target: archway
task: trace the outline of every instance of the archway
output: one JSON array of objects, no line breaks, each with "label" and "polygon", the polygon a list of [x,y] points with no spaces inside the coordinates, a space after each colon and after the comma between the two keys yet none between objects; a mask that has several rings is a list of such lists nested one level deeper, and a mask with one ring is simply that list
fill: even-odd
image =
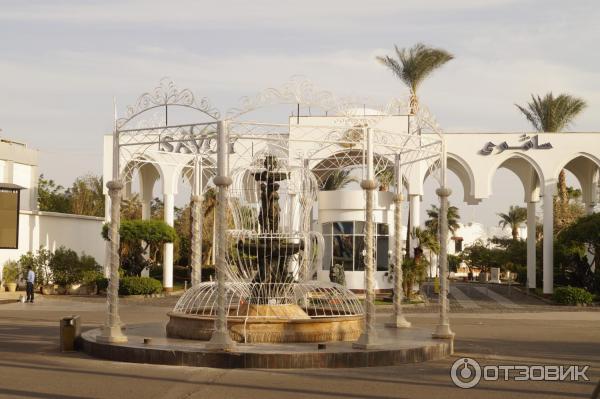
[{"label": "archway", "polygon": [[[509,214],[509,206],[515,205],[526,209],[526,220],[519,221],[518,219],[514,221],[517,237],[521,239],[526,236],[526,266],[526,273],[520,277],[529,288],[536,288],[537,283],[536,270],[536,249],[537,239],[536,235],[537,221],[537,205],[541,195],[544,195],[543,207],[546,214],[548,206],[552,208],[552,193],[544,187],[544,177],[538,164],[531,158],[518,152],[503,160],[491,170],[488,182],[492,196],[496,198],[500,192],[500,201],[503,205],[500,212]],[[497,236],[507,238],[511,237],[506,228],[502,231],[490,232],[490,238]],[[551,277],[545,270],[543,280],[545,285],[551,281]],[[544,264],[548,264],[552,260],[544,258]],[[496,217],[496,225],[501,220]],[[512,187],[512,190],[506,190],[506,187]],[[502,187],[502,191],[494,189]],[[525,207],[521,206],[524,201]],[[502,174],[502,170],[507,171]]]}]

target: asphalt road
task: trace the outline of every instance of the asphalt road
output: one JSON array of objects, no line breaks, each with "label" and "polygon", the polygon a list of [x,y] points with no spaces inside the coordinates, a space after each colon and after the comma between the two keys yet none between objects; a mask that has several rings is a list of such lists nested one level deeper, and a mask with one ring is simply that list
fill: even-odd
[{"label": "asphalt road", "polygon": [[[86,328],[99,327],[104,319],[105,304],[101,299],[53,298],[39,297],[36,304],[15,304],[0,305],[0,398],[228,398],[261,399],[278,398],[363,398],[367,399],[410,398],[588,398],[600,376],[600,312],[548,312],[544,306],[537,313],[528,307],[527,312],[496,312],[489,307],[452,315],[451,322],[456,335],[455,356],[439,361],[383,368],[288,370],[229,370],[120,363],[95,359],[79,353],[58,353],[58,321],[63,315],[80,314]],[[482,381],[477,387],[465,390],[454,386],[450,377],[451,363],[463,356],[474,358],[483,365],[522,365],[526,364],[559,365],[589,365],[590,382]],[[165,314],[174,303],[174,299],[166,298],[149,301],[131,300],[122,301],[122,318],[125,323],[134,324],[167,320]],[[416,326],[433,327],[438,319],[434,313],[410,313],[407,318]]]}]

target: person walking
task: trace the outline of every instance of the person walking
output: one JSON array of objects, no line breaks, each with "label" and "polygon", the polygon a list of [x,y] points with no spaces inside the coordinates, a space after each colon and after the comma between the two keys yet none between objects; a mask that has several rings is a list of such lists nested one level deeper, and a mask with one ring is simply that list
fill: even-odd
[{"label": "person walking", "polygon": [[26,292],[27,296],[26,298],[26,302],[34,303],[34,292],[35,274],[31,267],[28,267],[28,269],[26,281]]}]

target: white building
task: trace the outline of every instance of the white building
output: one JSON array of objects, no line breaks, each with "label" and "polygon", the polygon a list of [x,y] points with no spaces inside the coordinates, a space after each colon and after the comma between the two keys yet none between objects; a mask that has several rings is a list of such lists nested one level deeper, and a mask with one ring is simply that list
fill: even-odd
[{"label": "white building", "polygon": [[78,252],[93,256],[99,263],[103,263],[104,251],[104,243],[100,234],[104,218],[39,211],[37,205],[37,191],[39,171],[38,164],[38,151],[27,147],[25,144],[0,138],[0,184],[16,185],[22,188],[20,192],[20,209],[18,219],[18,247],[0,249],[0,268],[9,260],[18,260],[20,256],[30,251],[36,251],[42,247],[53,251],[60,246],[64,246]]},{"label": "white building", "polygon": [[[546,237],[552,237],[553,215],[552,203],[560,170],[564,168],[573,173],[582,186],[583,202],[589,212],[593,212],[597,202],[600,159],[600,133],[553,133],[549,134],[495,133],[478,134],[474,133],[445,133],[448,155],[448,168],[458,176],[464,187],[466,203],[475,204],[492,196],[492,182],[495,172],[500,168],[505,168],[515,173],[523,184],[526,195],[524,199],[528,212],[527,228],[535,229],[537,211],[542,203],[544,232]],[[326,240],[324,267],[318,273],[320,279],[327,279],[330,261],[342,261],[347,269],[347,280],[350,288],[358,289],[362,287],[363,273],[357,260],[360,253],[357,244],[360,240],[360,223],[364,222],[363,193],[359,191],[320,192],[318,205],[314,213],[315,227],[332,240]],[[174,197],[186,168],[161,164],[160,153],[156,153],[157,159],[139,169],[142,198],[147,215],[155,182],[161,180],[167,222],[172,224]],[[428,173],[427,165],[423,164],[406,177],[406,189],[410,209],[409,213],[415,226],[421,225],[420,210],[424,181]],[[376,223],[381,223],[380,230],[393,234],[393,206],[390,193],[378,193],[375,215]],[[553,291],[553,240],[545,240],[543,246],[544,291],[548,293]],[[528,282],[535,287],[535,236],[530,234],[527,238],[528,248]],[[380,263],[376,275],[376,289],[391,288],[383,264],[388,251],[379,249]],[[475,237],[484,239],[490,236],[490,232],[478,225],[473,225],[463,228],[459,234],[466,236],[464,244]],[[110,179],[112,136],[105,136],[105,179]],[[406,126],[407,116],[397,116],[388,120],[397,124],[396,129],[400,131]],[[290,135],[294,136],[294,125],[303,123],[308,117],[290,118]],[[343,255],[334,254],[334,243],[346,240]],[[333,122],[334,117],[321,117],[320,124]],[[384,244],[385,238],[381,235],[381,248],[388,248],[389,244]],[[299,148],[290,148],[291,153]],[[312,124],[316,117],[310,117]],[[166,268],[173,268],[166,262]],[[169,153],[169,160],[174,155]]]}]

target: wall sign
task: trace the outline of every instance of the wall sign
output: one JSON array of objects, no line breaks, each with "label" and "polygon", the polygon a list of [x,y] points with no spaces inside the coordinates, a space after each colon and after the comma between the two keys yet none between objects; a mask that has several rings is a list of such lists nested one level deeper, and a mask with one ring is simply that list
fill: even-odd
[{"label": "wall sign", "polygon": [[483,155],[491,155],[494,149],[498,149],[498,154],[506,150],[521,150],[526,151],[532,149],[537,149],[544,150],[553,148],[552,144],[548,142],[548,143],[539,144],[539,136],[537,135],[530,137],[525,134],[519,137],[520,144],[516,145],[510,145],[505,141],[497,145],[492,142],[487,142],[484,146],[479,152]]},{"label": "wall sign", "polygon": [[217,141],[215,137],[204,135],[206,136],[200,136],[189,133],[178,137],[173,137],[176,135],[164,135],[160,138],[159,145],[159,151],[187,154],[195,154],[203,152],[216,153],[217,147]]}]

